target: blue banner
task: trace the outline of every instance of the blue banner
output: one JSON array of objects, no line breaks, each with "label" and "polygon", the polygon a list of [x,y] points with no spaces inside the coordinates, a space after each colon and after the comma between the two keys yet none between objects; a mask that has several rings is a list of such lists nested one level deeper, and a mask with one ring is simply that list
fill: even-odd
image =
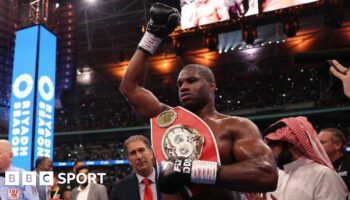
[{"label": "blue banner", "polygon": [[[91,166],[100,166],[117,165],[123,165],[128,164],[128,160],[94,160],[92,161],[83,161],[84,165]],[[53,162],[53,167],[70,167],[74,165],[74,162]]]},{"label": "blue banner", "polygon": [[36,125],[34,133],[34,161],[41,156],[45,156],[53,159],[53,145],[54,123],[54,119],[55,91],[55,83],[56,61],[56,37],[43,26],[39,26],[39,33],[40,37],[39,44],[39,49],[37,79],[36,106],[35,125]]},{"label": "blue banner", "polygon": [[15,49],[13,71],[9,126],[9,139],[14,153],[13,164],[17,167],[23,168],[29,171],[33,169],[35,160],[39,156],[46,156],[52,159],[53,155],[53,135],[55,86],[56,56],[56,37],[44,27],[40,25],[29,27],[16,32]]},{"label": "blue banner", "polygon": [[14,156],[12,164],[27,170],[31,170],[32,154],[32,137],[34,102],[35,79],[36,71],[36,66],[38,34],[38,26],[34,26],[26,29],[20,30],[16,32],[15,50],[14,57],[11,100],[10,108],[9,131],[9,140],[12,146]]}]

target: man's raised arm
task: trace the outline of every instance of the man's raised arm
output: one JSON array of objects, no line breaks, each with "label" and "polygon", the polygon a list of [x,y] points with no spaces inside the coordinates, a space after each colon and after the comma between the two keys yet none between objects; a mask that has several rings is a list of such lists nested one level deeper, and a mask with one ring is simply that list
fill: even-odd
[{"label": "man's raised arm", "polygon": [[120,90],[122,93],[140,116],[148,119],[157,115],[162,111],[166,109],[166,105],[162,104],[151,92],[144,88],[144,83],[146,76],[147,69],[149,58],[156,50],[164,37],[168,36],[176,27],[180,20],[180,15],[176,9],[156,2],[150,9],[150,20],[147,26],[146,32],[139,44],[138,48],[130,61],[127,69],[120,86]]}]

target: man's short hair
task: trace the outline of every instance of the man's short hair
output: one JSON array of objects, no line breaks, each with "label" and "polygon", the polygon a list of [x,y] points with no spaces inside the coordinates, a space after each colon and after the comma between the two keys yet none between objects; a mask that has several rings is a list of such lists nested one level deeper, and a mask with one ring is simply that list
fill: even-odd
[{"label": "man's short hair", "polygon": [[190,68],[195,68],[201,76],[205,78],[208,82],[215,83],[215,77],[211,69],[210,68],[203,65],[197,64],[189,64],[185,66],[184,66],[182,70]]},{"label": "man's short hair", "polygon": [[89,167],[85,165],[83,165],[81,166],[76,169],[76,174],[79,174],[79,170],[80,171],[83,169],[87,169],[89,172]]},{"label": "man's short hair", "polygon": [[322,128],[321,133],[322,131],[329,132],[332,134],[331,141],[336,144],[337,143],[341,143],[342,147],[342,151],[345,152],[346,152],[346,148],[348,143],[345,136],[339,129],[335,128],[325,128],[327,129],[323,129]]},{"label": "man's short hair", "polygon": [[146,137],[142,135],[135,135],[130,137],[126,140],[125,141],[123,146],[125,155],[128,156],[128,152],[127,145],[132,142],[136,141],[140,141],[144,142],[144,143],[148,149],[152,149],[150,140]]},{"label": "man's short hair", "polygon": [[39,157],[38,157],[35,163],[35,168],[37,169],[40,164],[49,159],[50,159],[50,158],[43,156]]}]

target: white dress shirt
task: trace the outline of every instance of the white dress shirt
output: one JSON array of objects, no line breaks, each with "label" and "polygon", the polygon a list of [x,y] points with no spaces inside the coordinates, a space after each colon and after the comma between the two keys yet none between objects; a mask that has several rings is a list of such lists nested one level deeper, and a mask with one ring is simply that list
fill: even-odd
[{"label": "white dress shirt", "polygon": [[77,199],[75,200],[87,200],[88,198],[88,196],[90,188],[90,184],[88,185],[83,189],[82,190],[79,184],[78,189],[79,192],[77,196]]},{"label": "white dress shirt", "polygon": [[[298,159],[290,163],[284,165],[284,171],[280,171],[279,175],[277,190],[271,193],[279,200],[345,200],[347,193],[347,188],[345,184],[341,178],[336,172],[329,168],[313,161],[303,156]],[[268,194],[268,199],[271,199]]]},{"label": "white dress shirt", "polygon": [[[153,200],[157,200],[157,194],[156,181],[155,183],[156,179],[155,169],[153,169],[152,173],[147,177],[150,181],[150,187],[152,191],[152,194]],[[144,200],[144,196],[145,184],[143,182],[144,177],[136,173],[136,174],[138,181],[139,185],[139,189],[140,199],[143,200]]]}]

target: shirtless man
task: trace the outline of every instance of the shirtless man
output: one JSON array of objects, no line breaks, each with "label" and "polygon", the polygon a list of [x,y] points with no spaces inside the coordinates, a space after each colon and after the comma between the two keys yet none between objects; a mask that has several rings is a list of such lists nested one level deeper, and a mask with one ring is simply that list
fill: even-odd
[{"label": "shirtless man", "polygon": [[221,21],[229,20],[230,19],[229,12],[228,13],[229,8],[226,2],[226,0],[194,0],[194,2],[185,2],[182,7],[181,25],[183,29],[204,25]]},{"label": "shirtless man", "polygon": [[[197,196],[198,199],[232,199],[233,190],[248,192],[265,192],[275,190],[278,177],[277,170],[271,150],[264,143],[257,127],[249,120],[244,118],[225,115],[217,112],[215,108],[214,95],[216,84],[213,74],[209,68],[199,65],[192,64],[184,67],[178,76],[177,83],[181,106],[191,111],[203,120],[210,128],[214,135],[218,148],[221,162],[215,175],[216,180],[212,182],[213,185]],[[172,32],[177,25],[179,18],[177,10],[162,4],[156,4],[152,6],[150,13],[151,19],[148,24],[146,32],[130,62],[125,75],[120,86],[120,90],[140,116],[146,119],[154,117],[167,110],[172,108],[160,102],[151,92],[144,88],[143,83],[146,77],[147,65],[150,57],[155,51],[163,38]],[[176,182],[180,184],[179,187],[193,183],[193,181],[179,183],[183,174],[174,172],[170,168],[165,168],[166,172],[165,175],[172,175],[176,173]],[[166,177],[163,182],[172,180]],[[164,173],[160,170],[160,176]],[[168,185],[174,185],[172,182]]]}]

